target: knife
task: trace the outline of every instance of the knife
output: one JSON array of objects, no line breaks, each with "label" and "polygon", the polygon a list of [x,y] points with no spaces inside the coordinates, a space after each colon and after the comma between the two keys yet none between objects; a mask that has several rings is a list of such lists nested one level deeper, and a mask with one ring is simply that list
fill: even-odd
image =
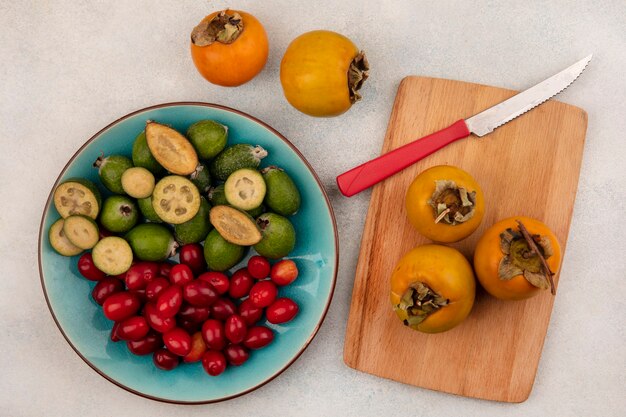
[{"label": "knife", "polygon": [[498,127],[512,120],[546,101],[565,89],[578,78],[592,58],[592,54],[534,86],[504,101],[465,120],[461,119],[446,128],[405,145],[358,166],[342,174],[337,177],[337,184],[342,194],[347,197],[353,196],[424,158],[454,141],[468,137],[472,134],[478,137],[482,137],[490,133]]}]

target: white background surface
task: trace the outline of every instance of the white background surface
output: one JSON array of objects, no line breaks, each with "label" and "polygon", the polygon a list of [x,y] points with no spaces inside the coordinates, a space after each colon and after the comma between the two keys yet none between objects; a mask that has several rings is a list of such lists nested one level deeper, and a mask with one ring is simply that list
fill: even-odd
[{"label": "white background surface", "polygon": [[[4,257],[0,270],[0,416],[98,416],[295,415],[306,416],[433,415],[490,416],[494,415],[623,416],[626,408],[625,285],[626,144],[626,4],[623,0],[605,1],[417,1],[154,1],[112,2],[58,1],[32,2],[0,0],[0,250]],[[183,100],[209,101],[241,109],[269,123],[297,145],[318,172],[330,194],[336,212],[341,241],[340,269],[335,297],[325,322],[311,346],[291,368],[270,384],[244,397],[215,405],[185,407],[158,403],[132,395],[101,378],[77,357],[56,328],[44,302],[37,269],[36,247],[40,216],[51,186],[69,157],[97,130],[128,112],[157,103]],[[379,153],[396,89],[402,77],[411,74],[450,78],[517,89],[526,88],[590,53],[595,53],[589,69],[559,99],[586,109],[590,118],[579,186],[561,282],[533,392],[525,404],[511,405],[463,398],[402,385],[351,370],[342,363],[343,341],[361,232],[369,198],[369,191],[351,199],[340,198],[333,183],[335,175]],[[373,69],[364,89],[364,100],[343,116],[329,120],[306,117],[289,106],[281,94],[278,70],[283,51],[294,36],[319,27],[343,32],[367,52]],[[234,90],[208,85],[195,71],[188,50],[188,33],[206,13],[228,6],[250,11],[264,23],[272,44],[266,70],[251,82]]]}]

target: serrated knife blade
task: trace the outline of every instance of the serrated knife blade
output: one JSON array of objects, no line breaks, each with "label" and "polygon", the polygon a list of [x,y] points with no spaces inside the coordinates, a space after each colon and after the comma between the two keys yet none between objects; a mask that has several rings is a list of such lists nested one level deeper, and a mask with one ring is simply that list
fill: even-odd
[{"label": "serrated knife blade", "polygon": [[342,194],[349,197],[360,192],[389,177],[447,145],[457,140],[465,138],[473,133],[476,137],[481,137],[491,132],[498,127],[512,120],[548,100],[565,89],[576,80],[590,62],[592,54],[534,86],[508,99],[465,120],[461,119],[446,128],[400,147],[352,169],[342,174],[337,177],[337,185]]},{"label": "serrated knife blade", "polygon": [[498,127],[512,120],[553,97],[564,90],[578,78],[592,59],[592,54],[586,57],[560,72],[528,89],[492,107],[465,120],[469,131],[479,137],[481,137],[491,132]]}]

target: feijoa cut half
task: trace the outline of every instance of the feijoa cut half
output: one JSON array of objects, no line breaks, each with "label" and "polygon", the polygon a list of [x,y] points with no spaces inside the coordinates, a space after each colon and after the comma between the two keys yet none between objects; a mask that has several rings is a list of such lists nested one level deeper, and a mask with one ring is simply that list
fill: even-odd
[{"label": "feijoa cut half", "polygon": [[245,168],[236,171],[231,174],[226,181],[224,186],[225,196],[229,204],[242,210],[250,210],[258,208],[263,202],[266,192],[266,185],[262,175],[257,170]]},{"label": "feijoa cut half", "polygon": [[119,275],[129,270],[133,260],[133,253],[129,244],[122,238],[115,236],[110,236],[102,239],[95,245],[92,251],[92,256],[94,264],[101,271],[109,275]]},{"label": "feijoa cut half", "polygon": [[159,164],[173,174],[184,175],[189,175],[194,172],[198,163],[198,156],[192,144],[181,134],[170,127],[150,120],[146,125],[146,139],[150,151]]},{"label": "feijoa cut half", "polygon": [[133,167],[128,169],[122,174],[121,181],[122,187],[125,193],[134,198],[145,198],[151,195],[155,185],[155,177],[148,169],[141,167]]},{"label": "feijoa cut half", "polygon": [[63,232],[69,241],[74,245],[81,249],[90,249],[94,247],[99,240],[99,229],[95,221],[89,217],[82,215],[73,215],[66,218],[63,224]]},{"label": "feijoa cut half", "polygon": [[145,131],[142,131],[136,138],[132,150],[132,159],[134,166],[148,169],[155,175],[160,175],[164,174],[165,170],[154,157],[150,151],[147,142]]},{"label": "feijoa cut half", "polygon": [[71,178],[58,185],[54,192],[53,199],[55,207],[63,219],[71,215],[82,214],[96,220],[99,213],[101,205],[101,195],[96,185],[91,181],[81,178]]},{"label": "feijoa cut half", "polygon": [[222,205],[213,207],[210,211],[210,219],[211,223],[224,239],[231,243],[242,246],[251,246],[261,241],[262,237],[261,233],[255,223],[253,218],[247,214],[233,207]]},{"label": "feijoa cut half", "polygon": [[73,256],[77,255],[82,252],[82,249],[76,246],[70,242],[65,233],[63,229],[65,219],[61,218],[51,225],[48,233],[49,241],[53,249],[58,253],[63,256]]},{"label": "feijoa cut half", "polygon": [[157,183],[153,191],[152,198],[152,203],[154,210],[160,219],[168,223],[175,224],[180,224],[190,220],[196,215],[200,207],[200,195],[196,186],[188,179],[184,177],[176,175],[172,175],[163,178]]},{"label": "feijoa cut half", "polygon": [[132,161],[127,157],[120,155],[113,155],[106,157],[100,155],[93,164],[94,167],[98,168],[98,172],[100,179],[104,186],[112,192],[118,194],[124,194],[125,192],[122,185],[121,179],[124,172],[128,169],[133,167]]}]

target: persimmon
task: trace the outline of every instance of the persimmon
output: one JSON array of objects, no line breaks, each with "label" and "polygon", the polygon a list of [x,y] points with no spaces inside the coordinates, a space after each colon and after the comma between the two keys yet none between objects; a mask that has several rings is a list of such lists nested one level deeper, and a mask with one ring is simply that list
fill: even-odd
[{"label": "persimmon", "polygon": [[399,262],[393,272],[390,282],[391,287],[390,300],[396,314],[405,325],[415,330],[427,333],[437,333],[449,330],[461,323],[469,314],[473,306],[475,295],[475,280],[471,265],[463,255],[455,249],[441,245],[428,244],[417,247],[407,253]]},{"label": "persimmon", "polygon": [[484,197],[480,186],[470,174],[454,166],[441,165],[432,167],[420,173],[408,188],[406,196],[406,208],[408,219],[418,232],[433,241],[447,243],[458,241],[468,236],[476,230],[482,221],[485,209]]},{"label": "persimmon", "polygon": [[517,216],[502,220],[487,229],[478,242],[474,254],[474,267],[478,280],[486,291],[495,297],[506,300],[519,300],[532,297],[549,288],[554,295],[555,289],[552,276],[559,270],[561,259],[561,251],[559,243],[554,233],[544,224],[538,220],[522,216]]},{"label": "persimmon", "polygon": [[264,67],[268,58],[269,44],[266,32],[262,24],[251,14],[241,11],[228,9],[212,13],[204,18],[193,30],[191,34],[191,53],[194,64],[202,76],[211,83],[223,86],[238,86],[249,81],[257,75]]}]

